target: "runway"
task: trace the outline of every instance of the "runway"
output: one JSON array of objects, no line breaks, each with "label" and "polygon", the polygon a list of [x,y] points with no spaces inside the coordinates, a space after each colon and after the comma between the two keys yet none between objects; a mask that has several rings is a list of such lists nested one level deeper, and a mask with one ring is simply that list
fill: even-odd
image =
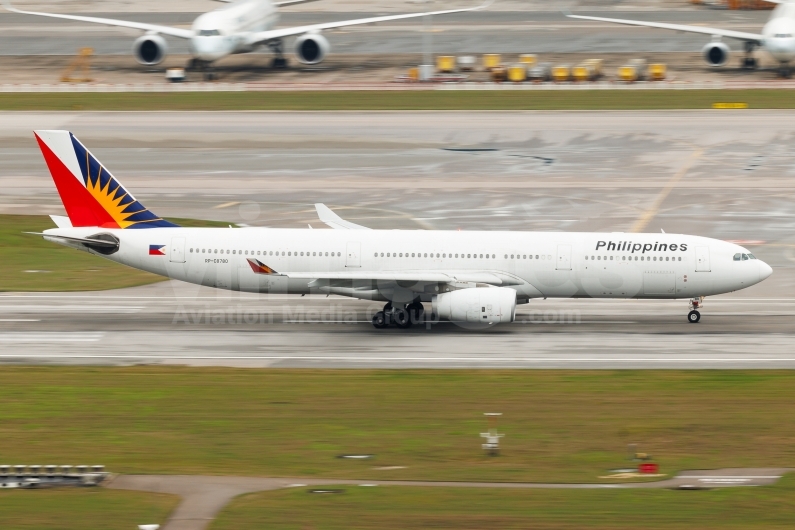
[{"label": "runway", "polygon": [[708,299],[699,325],[686,323],[687,301],[535,300],[518,308],[518,322],[484,331],[466,330],[448,322],[414,329],[377,331],[367,321],[381,305],[340,298],[260,296],[210,290],[169,282],[124,291],[64,294],[0,294],[0,361],[5,362],[108,364],[163,363],[225,366],[427,368],[793,368],[795,188],[792,142],[795,124],[789,111],[695,112],[357,112],[135,113],[5,113],[0,116],[0,213],[63,213],[55,190],[29,133],[32,128],[71,128],[137,197],[158,215],[207,218],[253,226],[326,228],[317,220],[312,204],[323,201],[349,220],[375,228],[549,230],[689,233],[741,242],[774,268],[773,277],[747,290]]}]

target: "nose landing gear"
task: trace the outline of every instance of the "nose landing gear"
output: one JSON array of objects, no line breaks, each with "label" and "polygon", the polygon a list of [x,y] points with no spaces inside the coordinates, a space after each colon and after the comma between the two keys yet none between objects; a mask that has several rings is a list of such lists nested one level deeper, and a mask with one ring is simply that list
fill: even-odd
[{"label": "nose landing gear", "polygon": [[703,297],[698,297],[690,300],[690,304],[689,306],[691,310],[688,314],[688,323],[697,323],[700,321],[701,315],[698,309],[703,306]]}]

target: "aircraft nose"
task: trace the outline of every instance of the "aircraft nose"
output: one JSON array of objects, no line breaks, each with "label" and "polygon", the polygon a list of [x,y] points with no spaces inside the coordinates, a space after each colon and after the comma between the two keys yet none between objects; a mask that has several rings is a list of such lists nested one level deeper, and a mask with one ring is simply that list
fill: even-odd
[{"label": "aircraft nose", "polygon": [[772,274],[773,270],[768,264],[763,261],[759,260],[758,259],[759,277],[759,281],[765,280],[767,278]]}]

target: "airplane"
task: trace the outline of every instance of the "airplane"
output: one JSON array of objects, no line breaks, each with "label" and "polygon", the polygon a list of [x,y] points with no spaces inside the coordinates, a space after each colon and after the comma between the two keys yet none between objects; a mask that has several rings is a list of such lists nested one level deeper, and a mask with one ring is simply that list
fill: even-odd
[{"label": "airplane", "polygon": [[198,16],[189,29],[112,19],[85,16],[26,11],[14,8],[7,0],[3,0],[6,9],[15,13],[93,23],[140,30],[146,33],[133,42],[133,55],[140,64],[151,66],[161,63],[167,54],[168,47],[163,35],[189,40],[192,57],[187,69],[203,70],[208,80],[215,77],[209,65],[229,55],[252,52],[264,44],[276,54],[272,65],[276,68],[285,68],[287,64],[283,54],[285,37],[297,36],[294,47],[295,56],[303,64],[313,65],[322,62],[330,49],[330,43],[321,33],[326,30],[357,25],[372,24],[388,21],[482,10],[489,6],[493,0],[475,7],[430,12],[390,15],[275,29],[279,19],[278,8],[310,2],[317,0],[285,0],[278,2],[267,0],[219,0],[228,4]]},{"label": "airplane", "polygon": [[729,47],[720,40],[724,37],[744,41],[745,56],[741,65],[748,69],[756,69],[759,63],[752,55],[756,47],[763,47],[780,65],[780,73],[784,78],[791,75],[790,63],[795,59],[795,3],[791,0],[767,0],[778,5],[774,8],[768,21],[764,26],[760,34],[749,33],[708,27],[649,22],[643,21],[564,14],[571,18],[671,30],[681,32],[698,33],[712,36],[712,41],[702,48],[702,56],[710,66],[719,67],[727,63],[730,53]]},{"label": "airplane", "polygon": [[[57,227],[39,233],[44,239],[158,275],[215,288],[256,293],[331,294],[386,303],[371,319],[379,330],[392,324],[405,329],[418,322],[454,321],[465,327],[484,327],[515,321],[517,305],[536,299],[567,298],[689,299],[688,322],[699,323],[704,297],[740,290],[761,282],[773,273],[770,266],[736,243],[685,234],[408,230],[374,230],[342,219],[323,204],[316,204],[319,219],[333,229],[219,228],[186,228],[163,219],[142,205],[73,134],[64,130],[37,130],[34,134],[68,216],[50,216]],[[426,319],[424,303],[431,303],[430,319]]]}]

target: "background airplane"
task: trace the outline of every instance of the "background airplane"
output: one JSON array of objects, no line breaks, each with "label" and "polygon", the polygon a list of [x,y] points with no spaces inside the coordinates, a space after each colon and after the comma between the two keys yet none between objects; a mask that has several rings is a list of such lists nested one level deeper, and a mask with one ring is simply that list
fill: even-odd
[{"label": "background airplane", "polygon": [[423,319],[424,303],[431,302],[434,316],[474,327],[514,321],[517,304],[548,297],[690,299],[689,322],[699,322],[702,297],[734,291],[759,283],[772,273],[771,267],[737,244],[692,235],[552,232],[372,230],[343,220],[321,204],[317,208],[320,219],[334,230],[247,228],[184,228],[158,217],[133,197],[69,131],[49,130],[34,132],[69,218],[52,216],[58,227],[42,233],[45,239],[170,278],[217,288],[251,292],[304,294],[320,293],[387,302],[373,317],[374,326],[381,329],[392,323],[404,329]]},{"label": "background airplane", "polygon": [[476,7],[429,12],[372,17],[278,29],[274,29],[279,19],[278,8],[286,6],[300,4],[317,0],[286,0],[278,3],[267,0],[239,0],[198,16],[189,29],[112,19],[75,15],[34,12],[16,9],[6,1],[5,8],[16,13],[100,24],[141,30],[146,33],[133,42],[133,54],[138,62],[145,65],[159,64],[166,56],[168,47],[163,35],[190,40],[192,59],[187,68],[204,70],[206,78],[212,79],[213,74],[209,67],[213,62],[232,54],[249,53],[264,45],[270,48],[275,54],[274,67],[285,67],[283,38],[298,35],[294,48],[297,59],[304,64],[316,64],[322,61],[330,50],[330,42],[320,33],[325,30],[343,27],[419,17],[474,11],[486,8],[493,0]]},{"label": "background airplane", "polygon": [[754,69],[759,65],[752,54],[756,47],[763,47],[780,65],[780,74],[787,77],[791,75],[791,63],[795,57],[795,2],[784,0],[768,0],[779,5],[774,8],[768,21],[760,34],[742,32],[717,28],[661,23],[566,14],[570,18],[663,29],[711,35],[713,40],[702,48],[702,55],[707,63],[716,67],[725,65],[729,59],[730,51],[728,46],[720,40],[724,37],[743,41],[746,54],[742,64],[744,68]]}]

